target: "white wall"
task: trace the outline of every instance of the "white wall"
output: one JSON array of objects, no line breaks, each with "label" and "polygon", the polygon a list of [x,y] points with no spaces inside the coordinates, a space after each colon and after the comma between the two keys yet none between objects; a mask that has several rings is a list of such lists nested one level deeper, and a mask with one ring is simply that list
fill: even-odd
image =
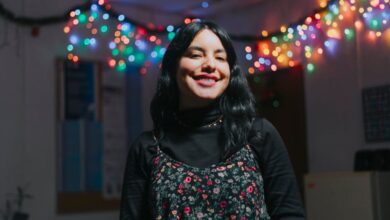
[{"label": "white wall", "polygon": [[[56,216],[55,211],[56,202],[55,187],[55,151],[56,147],[55,130],[55,74],[54,61],[56,57],[65,57],[66,38],[62,32],[63,23],[40,28],[40,35],[35,38],[31,36],[29,27],[17,26],[0,18],[0,45],[4,35],[9,43],[0,48],[0,194],[0,209],[3,208],[4,194],[15,191],[15,185],[30,184],[28,190],[36,198],[26,202],[26,208],[31,214],[31,220],[57,220],[118,219],[118,213],[114,212],[64,216]],[[362,36],[357,36],[356,42],[341,44],[335,56],[325,56],[317,66],[313,74],[305,76],[306,103],[309,164],[309,171],[352,170],[354,152],[359,149],[368,148],[388,147],[389,143],[375,144],[368,144],[364,142],[362,114],[361,89],[365,87],[385,84],[390,82],[390,74],[388,74],[390,49],[383,44],[370,45]],[[237,34],[253,34],[262,29],[272,30],[279,25],[289,23],[312,11],[316,6],[315,2],[308,0],[286,1],[282,0],[266,1],[258,7],[252,7],[235,14],[227,14],[219,16],[215,20],[230,32]],[[84,1],[58,1],[46,0],[24,1],[2,0],[3,4],[19,15],[34,16],[38,17],[63,13],[65,9]],[[174,17],[151,15],[138,10],[126,9],[121,7],[117,8],[133,17],[165,25],[181,19]],[[145,113],[149,112],[149,103],[155,87],[156,68],[144,77],[143,87],[143,108]],[[105,59],[101,51],[86,54],[88,59]],[[144,117],[145,129],[151,128],[151,120],[146,113]],[[237,43],[237,50],[243,44]],[[244,54],[240,49],[239,54]]]}]

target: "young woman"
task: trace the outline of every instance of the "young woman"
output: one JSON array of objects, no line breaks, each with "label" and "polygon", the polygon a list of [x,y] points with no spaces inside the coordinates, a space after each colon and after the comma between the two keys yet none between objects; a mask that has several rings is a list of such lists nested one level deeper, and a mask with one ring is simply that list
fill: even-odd
[{"label": "young woman", "polygon": [[120,220],[135,219],[250,219],[305,219],[294,174],[283,141],[274,127],[266,120],[255,116],[255,103],[244,76],[237,65],[236,54],[228,34],[214,23],[202,21],[197,21],[182,27],[168,47],[162,62],[162,69],[158,79],[157,91],[151,104],[151,114],[154,124],[154,130],[142,133],[130,147],[124,181]]}]

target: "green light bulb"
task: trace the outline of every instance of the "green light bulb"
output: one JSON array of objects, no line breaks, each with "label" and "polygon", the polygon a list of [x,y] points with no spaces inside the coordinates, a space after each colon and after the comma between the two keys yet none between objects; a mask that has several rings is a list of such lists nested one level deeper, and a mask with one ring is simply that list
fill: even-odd
[{"label": "green light bulb", "polygon": [[379,29],[380,28],[380,24],[378,20],[374,19],[372,19],[370,23],[370,27],[375,30]]},{"label": "green light bulb", "polygon": [[354,34],[353,30],[349,29],[345,29],[344,32],[347,40],[352,40],[354,36]]},{"label": "green light bulb", "polygon": [[309,71],[310,73],[314,71],[314,65],[312,63],[308,63],[307,66],[308,73]]},{"label": "green light bulb", "polygon": [[107,25],[103,25],[103,27],[102,25],[100,29],[102,33],[106,33],[108,30],[108,29]]},{"label": "green light bulb", "polygon": [[91,39],[88,38],[84,39],[84,45],[86,45],[86,46],[90,44],[90,40]]},{"label": "green light bulb", "polygon": [[87,22],[87,16],[84,14],[80,14],[78,18],[80,23],[83,24]]},{"label": "green light bulb", "polygon": [[73,45],[68,45],[67,48],[68,51],[70,52],[74,49]]},{"label": "green light bulb", "polygon": [[114,56],[118,56],[119,54],[119,50],[118,49],[114,49],[113,51],[112,49],[112,55]]},{"label": "green light bulb", "polygon": [[169,41],[173,40],[174,36],[175,38],[175,33],[174,32],[170,32],[168,35],[168,37]]}]

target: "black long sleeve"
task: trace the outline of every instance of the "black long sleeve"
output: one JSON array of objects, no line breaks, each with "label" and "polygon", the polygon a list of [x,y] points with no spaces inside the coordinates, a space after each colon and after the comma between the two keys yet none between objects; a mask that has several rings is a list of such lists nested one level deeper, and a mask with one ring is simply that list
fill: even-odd
[{"label": "black long sleeve", "polygon": [[270,122],[264,119],[257,119],[254,123],[253,128],[254,132],[260,133],[260,138],[253,138],[250,143],[255,151],[263,175],[264,183],[265,200],[267,205],[268,212],[273,220],[300,220],[305,219],[305,214],[301,200],[294,172],[284,143],[278,132]]},{"label": "black long sleeve", "polygon": [[[300,220],[305,219],[304,212],[299,193],[294,173],[284,144],[278,132],[268,120],[257,118],[252,127],[253,133],[259,133],[259,138],[250,138],[249,143],[254,151],[256,159],[259,163],[264,181],[264,189],[267,208],[272,220]],[[152,159],[156,153],[156,145],[151,132],[143,132],[133,143],[130,148],[129,153],[123,187],[122,201],[120,217],[121,220],[144,220],[151,219],[153,208],[150,204],[151,199],[148,193],[148,189],[152,164]],[[160,147],[164,152],[177,160],[193,166],[206,167],[219,161],[221,150],[221,127],[207,128],[186,129],[181,127],[176,127],[166,133],[165,138],[161,138]],[[218,116],[214,111],[212,118],[208,117],[207,122]],[[199,117],[193,117],[194,112],[192,111],[189,118],[195,118],[199,121]]]},{"label": "black long sleeve", "polygon": [[144,220],[151,219],[151,208],[149,205],[149,187],[150,173],[149,169],[150,167],[149,162],[155,153],[154,151],[155,143],[153,143],[152,134],[149,132],[144,132],[134,141],[130,147],[127,160],[123,184],[121,205],[120,214],[120,220]]}]

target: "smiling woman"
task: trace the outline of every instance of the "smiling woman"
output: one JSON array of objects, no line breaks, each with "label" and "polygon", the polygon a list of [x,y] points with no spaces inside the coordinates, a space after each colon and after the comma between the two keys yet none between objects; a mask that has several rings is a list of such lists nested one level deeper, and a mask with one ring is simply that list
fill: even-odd
[{"label": "smiling woman", "polygon": [[219,38],[211,30],[204,29],[197,34],[186,51],[180,59],[176,75],[178,85],[180,92],[179,102],[180,104],[179,109],[182,110],[191,108],[204,107],[208,105],[217,98],[224,92],[228,85],[230,77],[230,68],[227,59],[227,55]]},{"label": "smiling woman", "polygon": [[151,104],[151,114],[155,129],[143,133],[132,143],[128,156],[124,181],[120,220],[136,219],[295,219],[305,219],[295,178],[284,143],[275,128],[266,120],[255,116],[255,103],[244,76],[237,65],[235,52],[230,38],[223,29],[211,22],[195,21],[181,28],[168,47],[163,59],[161,71],[158,80],[156,93]]}]

